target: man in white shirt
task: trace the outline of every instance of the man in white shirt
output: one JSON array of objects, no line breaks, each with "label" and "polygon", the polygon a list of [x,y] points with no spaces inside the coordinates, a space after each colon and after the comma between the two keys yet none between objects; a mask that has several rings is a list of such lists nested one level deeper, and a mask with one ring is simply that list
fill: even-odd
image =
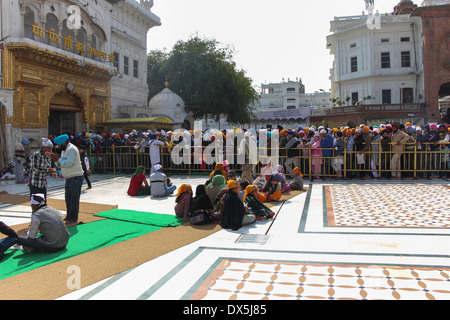
[{"label": "man in white shirt", "polygon": [[60,167],[63,177],[66,178],[65,189],[65,200],[67,209],[66,226],[77,225],[78,223],[79,203],[80,201],[81,189],[83,182],[83,172],[78,148],[69,142],[69,136],[66,134],[56,137],[53,142],[57,145],[61,145],[62,151],[61,156],[58,155],[51,152],[47,152],[46,155],[54,161],[57,167]]},{"label": "man in white shirt", "polygon": [[151,193],[152,197],[163,197],[173,193],[176,189],[175,185],[168,186],[168,179],[166,175],[161,171],[163,167],[159,164],[158,164],[153,168],[155,171],[155,173],[151,174],[150,179]]},{"label": "man in white shirt", "polygon": [[160,147],[165,145],[164,142],[157,140],[157,136],[156,134],[152,134],[149,140],[145,141],[141,146],[141,148],[146,148],[144,147],[149,146],[149,151],[151,170],[150,174],[153,174],[155,171],[154,166],[155,166],[160,163]]}]

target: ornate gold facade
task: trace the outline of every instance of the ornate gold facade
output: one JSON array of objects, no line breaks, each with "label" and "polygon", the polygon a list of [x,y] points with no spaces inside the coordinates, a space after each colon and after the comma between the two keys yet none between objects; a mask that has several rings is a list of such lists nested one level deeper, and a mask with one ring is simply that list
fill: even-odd
[{"label": "ornate gold facade", "polygon": [[113,74],[110,69],[104,68],[97,64],[88,61],[89,59],[79,59],[54,51],[50,51],[46,49],[26,43],[9,43],[3,53],[2,57],[3,73],[3,86],[19,90],[14,94],[13,111],[13,117],[6,120],[15,127],[28,128],[47,128],[50,110],[60,110],[81,112],[81,122],[91,129],[96,129],[96,124],[111,120],[111,91],[110,81]]}]

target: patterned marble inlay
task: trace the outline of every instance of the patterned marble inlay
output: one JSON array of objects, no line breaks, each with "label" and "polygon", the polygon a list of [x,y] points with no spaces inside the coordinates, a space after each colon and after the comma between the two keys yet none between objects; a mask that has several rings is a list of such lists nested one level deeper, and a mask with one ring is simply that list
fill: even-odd
[{"label": "patterned marble inlay", "polygon": [[325,191],[328,226],[386,227],[419,228],[450,228],[450,187],[439,185],[409,184],[385,185],[379,185],[340,185],[326,186]]},{"label": "patterned marble inlay", "polygon": [[196,300],[202,299],[235,300],[241,300],[258,299],[262,300],[283,299],[315,300],[332,299],[342,300],[346,299],[371,300],[377,299],[388,300],[445,300],[450,299],[450,268],[433,268],[390,266],[326,264],[306,263],[266,262],[228,259],[223,259],[217,267],[200,286],[189,299]]}]

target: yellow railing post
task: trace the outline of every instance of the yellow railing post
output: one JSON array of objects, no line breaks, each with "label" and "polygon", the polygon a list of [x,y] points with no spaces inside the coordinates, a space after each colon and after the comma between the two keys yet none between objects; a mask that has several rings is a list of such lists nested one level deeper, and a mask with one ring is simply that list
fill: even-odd
[{"label": "yellow railing post", "polygon": [[114,176],[116,172],[115,164],[116,166],[115,161],[115,148],[113,143],[111,146],[112,150],[113,160],[113,172]]},{"label": "yellow railing post", "polygon": [[417,147],[415,143],[414,144],[414,167],[413,167],[414,169],[413,178],[417,178]]},{"label": "yellow railing post", "polygon": [[343,178],[346,179],[347,175],[347,141],[345,144],[343,156],[344,156],[343,161]]},{"label": "yellow railing post", "polygon": [[378,174],[380,179],[382,175],[382,171],[381,167],[382,168],[381,164],[382,154],[381,141],[381,137],[378,142]]},{"label": "yellow railing post", "polygon": [[309,168],[308,172],[309,170],[309,180],[311,181],[312,176],[311,173],[312,173],[311,171],[312,167],[311,162],[312,162],[311,155],[311,146],[309,143],[308,148],[308,154],[309,162],[308,164]]}]

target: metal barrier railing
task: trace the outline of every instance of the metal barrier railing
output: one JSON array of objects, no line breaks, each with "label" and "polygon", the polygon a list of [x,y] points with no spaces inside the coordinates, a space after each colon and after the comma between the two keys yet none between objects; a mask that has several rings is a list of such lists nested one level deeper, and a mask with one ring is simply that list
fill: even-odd
[{"label": "metal barrier railing", "polygon": [[[318,148],[314,149],[310,146],[303,148],[294,148],[294,155],[288,156],[286,150],[282,148],[279,151],[279,163],[285,167],[285,176],[291,176],[293,168],[298,167],[306,178],[337,178],[341,176],[345,178],[362,178],[366,175],[377,177],[405,176],[410,178],[427,175],[450,175],[450,154],[448,142],[430,143],[421,143],[421,150],[417,149],[416,143],[404,143],[404,151],[392,151],[393,142],[389,144],[390,150],[384,152],[380,142],[371,144],[371,150],[364,151],[361,156],[359,151],[349,151],[345,148],[341,157],[334,156],[334,148]],[[138,165],[150,168],[150,159],[148,151],[148,147],[136,150],[131,146],[110,146],[94,150],[89,148],[88,153],[93,171],[97,173],[107,172],[118,173],[133,173]],[[191,163],[173,164],[169,147],[160,147],[160,154],[161,164],[166,172],[174,174],[183,174],[190,175],[199,173],[208,174],[214,170],[215,164],[207,164],[201,159],[194,159],[194,147],[191,147]],[[240,174],[243,167],[237,162],[237,152],[229,168]],[[252,172],[254,177],[258,174],[263,166],[261,162],[253,166]],[[322,151],[330,151],[333,156],[323,156]],[[267,148],[268,155],[272,154],[272,149]],[[313,149],[320,154],[314,155]],[[224,160],[229,156],[224,154]],[[202,147],[202,155],[205,147]]]}]

